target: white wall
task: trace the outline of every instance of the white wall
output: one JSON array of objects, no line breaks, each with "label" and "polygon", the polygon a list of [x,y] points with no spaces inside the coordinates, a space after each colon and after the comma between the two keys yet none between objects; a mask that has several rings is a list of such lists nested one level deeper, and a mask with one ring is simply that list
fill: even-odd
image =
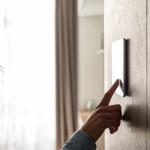
[{"label": "white wall", "polygon": [[89,16],[91,17],[85,16],[87,17],[79,17],[78,24],[78,74],[78,91],[79,109],[86,109],[86,105],[87,101],[91,98],[95,100],[96,104],[98,104],[103,96],[104,92],[104,64],[103,60],[104,56],[103,54],[97,54],[97,51],[103,48],[103,40],[104,24],[103,17],[101,16]]}]

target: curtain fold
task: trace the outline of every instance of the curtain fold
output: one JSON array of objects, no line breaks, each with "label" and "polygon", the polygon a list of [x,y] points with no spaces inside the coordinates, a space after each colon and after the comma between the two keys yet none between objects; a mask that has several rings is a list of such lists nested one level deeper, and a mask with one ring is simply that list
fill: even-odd
[{"label": "curtain fold", "polygon": [[56,0],[56,142],[56,150],[61,149],[61,148],[67,140],[77,128],[77,1],[75,0]]}]

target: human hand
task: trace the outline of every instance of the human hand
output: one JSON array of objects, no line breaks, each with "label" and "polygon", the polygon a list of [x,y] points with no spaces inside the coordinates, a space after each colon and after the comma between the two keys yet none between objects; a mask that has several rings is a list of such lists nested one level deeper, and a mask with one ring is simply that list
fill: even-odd
[{"label": "human hand", "polygon": [[94,140],[96,142],[103,133],[105,129],[109,128],[111,134],[112,134],[117,131],[121,121],[122,116],[121,111],[121,106],[119,104],[115,105],[113,105],[109,106],[110,101],[112,96],[117,88],[119,84],[119,80],[116,80],[116,81],[109,90],[110,91],[106,92],[101,102],[100,103],[94,110],[84,124],[80,129],[88,133]]}]

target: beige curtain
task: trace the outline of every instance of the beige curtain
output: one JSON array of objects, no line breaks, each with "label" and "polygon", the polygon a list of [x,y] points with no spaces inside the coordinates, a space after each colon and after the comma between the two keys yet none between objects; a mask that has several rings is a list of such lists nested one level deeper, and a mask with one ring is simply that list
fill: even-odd
[{"label": "beige curtain", "polygon": [[66,141],[77,128],[77,1],[75,0],[56,0],[56,127],[56,139],[57,143],[56,144],[56,150],[61,149],[61,148],[64,144]]}]

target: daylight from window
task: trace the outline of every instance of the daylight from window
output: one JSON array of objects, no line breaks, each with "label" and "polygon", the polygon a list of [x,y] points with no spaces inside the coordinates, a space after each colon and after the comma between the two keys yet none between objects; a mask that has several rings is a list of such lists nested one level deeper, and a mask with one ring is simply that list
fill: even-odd
[{"label": "daylight from window", "polygon": [[[55,30],[54,28],[55,24],[54,14],[55,8],[54,0],[10,0],[5,3],[5,16],[3,20],[5,19],[5,36],[8,53],[5,55],[8,55],[9,81],[9,88],[10,97],[7,97],[7,100],[3,99],[0,103],[4,105],[3,110],[1,110],[2,119],[0,141],[0,147],[10,150],[51,150],[55,149],[55,38],[54,34]],[[8,90],[5,87],[4,90]],[[1,50],[0,54],[2,54]]]}]

